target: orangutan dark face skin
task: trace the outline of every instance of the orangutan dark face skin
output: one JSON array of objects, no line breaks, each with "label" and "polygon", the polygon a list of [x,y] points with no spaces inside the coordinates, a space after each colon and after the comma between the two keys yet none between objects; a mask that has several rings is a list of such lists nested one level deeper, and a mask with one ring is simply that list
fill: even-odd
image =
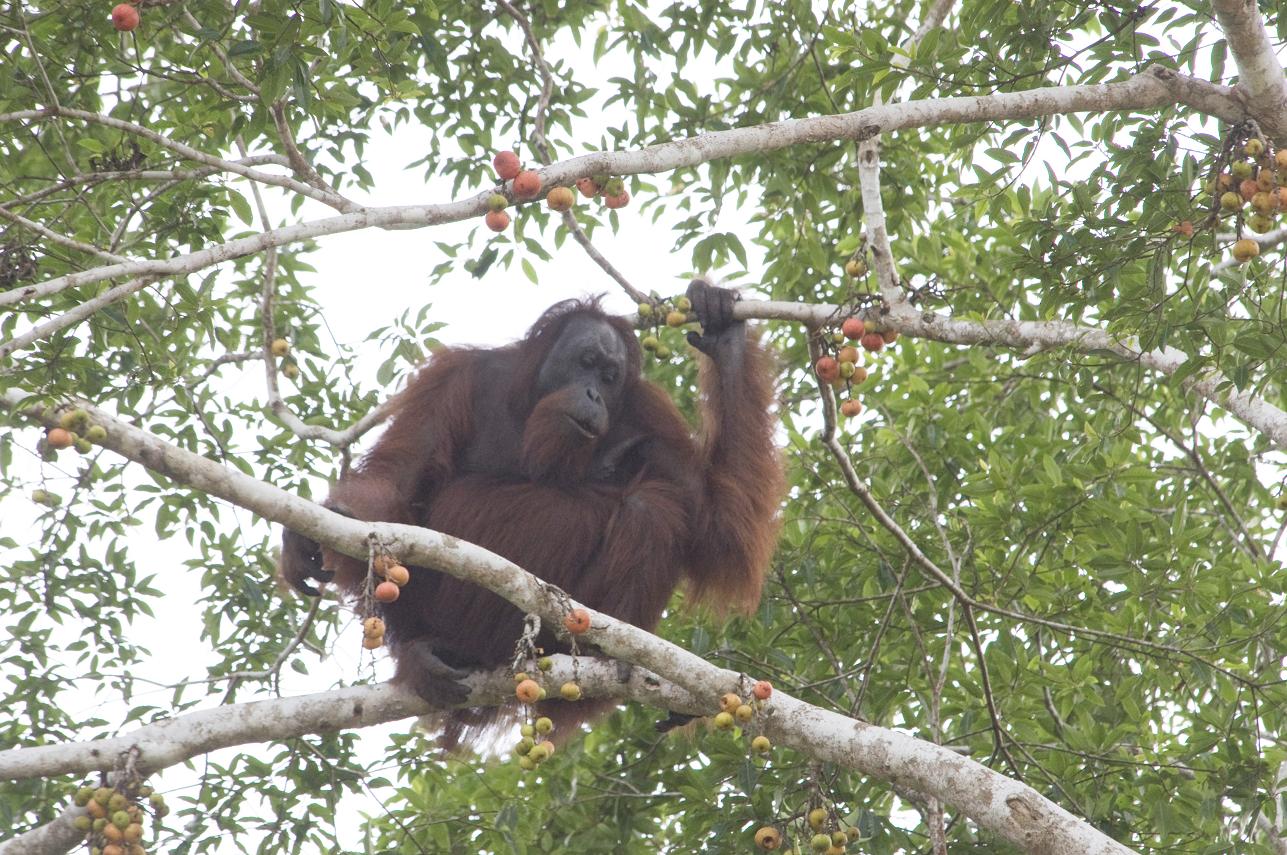
[{"label": "orangutan dark face skin", "polygon": [[588,440],[598,439],[608,431],[613,415],[617,414],[626,384],[628,365],[626,344],[617,330],[601,320],[587,316],[573,317],[565,326],[544,360],[537,376],[536,392],[540,400],[556,394],[564,403],[563,410],[572,429]]},{"label": "orangutan dark face skin", "polygon": [[[326,506],[355,518],[420,525],[487,547],[593,608],[652,630],[677,585],[722,610],[755,608],[776,540],[783,477],[772,439],[772,376],[767,358],[733,315],[734,293],[695,279],[687,292],[704,330],[688,339],[713,364],[703,379],[701,442],[664,391],[640,378],[640,350],[632,327],[589,301],[561,303],[546,311],[521,342],[495,349],[445,349],[437,352],[396,400],[391,424],[359,464],[334,485]],[[395,679],[433,703],[458,706],[468,695],[460,679],[468,669],[498,666],[510,660],[524,615],[494,593],[429,568],[411,567],[411,578],[396,601],[378,607],[398,666]],[[304,592],[317,593],[310,580],[332,581],[351,597],[362,596],[367,565],[286,531],[280,570],[283,579]],[[458,709],[442,715],[443,740],[448,744],[471,743],[498,714],[496,710]],[[566,735],[576,723],[612,709],[612,703],[550,701],[540,705]],[[552,634],[543,633],[536,643],[550,653],[565,649]]]}]

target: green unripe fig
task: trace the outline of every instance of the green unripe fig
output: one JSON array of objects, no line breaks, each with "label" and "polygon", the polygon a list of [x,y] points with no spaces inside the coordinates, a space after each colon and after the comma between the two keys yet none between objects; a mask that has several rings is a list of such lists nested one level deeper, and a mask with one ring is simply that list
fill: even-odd
[{"label": "green unripe fig", "polygon": [[69,431],[82,431],[88,426],[89,418],[87,411],[82,408],[78,408],[64,412],[60,417],[59,423],[63,428]]},{"label": "green unripe fig", "polygon": [[1272,230],[1275,224],[1274,219],[1267,215],[1261,213],[1257,213],[1248,217],[1246,221],[1248,228],[1257,233],[1263,234]]},{"label": "green unripe fig", "polygon": [[845,266],[846,273],[852,278],[859,278],[865,275],[868,271],[867,263],[861,258],[849,259]]}]

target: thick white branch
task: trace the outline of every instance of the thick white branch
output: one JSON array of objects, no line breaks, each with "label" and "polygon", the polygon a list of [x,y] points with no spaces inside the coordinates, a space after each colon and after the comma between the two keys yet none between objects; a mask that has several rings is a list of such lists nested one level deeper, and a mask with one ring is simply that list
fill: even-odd
[{"label": "thick white branch", "polygon": [[[143,726],[124,734],[90,741],[0,751],[0,780],[87,774],[115,769],[117,757],[136,750],[136,767],[144,776],[222,748],[386,723],[442,709],[390,684],[356,686],[312,695],[218,706]],[[620,666],[611,660],[582,658],[575,664],[570,656],[553,656],[554,666],[544,679],[549,687],[575,679],[588,697],[630,700],[689,714],[708,713],[709,699],[701,699],[641,668],[631,668],[623,680]],[[0,844],[0,855],[37,852],[67,852],[85,836],[74,829],[71,821],[84,810],[70,805],[53,821]],[[470,698],[460,706],[495,706],[514,701],[514,682],[509,671],[476,672],[464,681],[471,687]]]},{"label": "thick white branch", "polygon": [[[1062,321],[963,320],[921,312],[906,303],[893,306],[889,312],[867,311],[867,315],[901,334],[949,343],[966,345],[983,344],[1018,349],[1030,354],[1061,347],[1070,347],[1083,352],[1105,352],[1167,375],[1175,374],[1189,359],[1183,352],[1171,347],[1143,352],[1128,339],[1118,340],[1103,330]],[[1287,412],[1247,391],[1234,390],[1219,372],[1203,370],[1181,381],[1183,388],[1224,408],[1246,425],[1263,433],[1278,449],[1287,450]],[[743,301],[736,304],[733,316],[742,319],[769,319],[798,321],[814,326],[842,321],[841,306],[763,301]]]},{"label": "thick white branch", "polygon": [[37,325],[0,345],[0,360],[4,359],[16,351],[69,327],[77,324],[109,305],[113,304],[143,289],[153,282],[153,278],[141,277],[123,283],[79,304],[67,312],[52,319]]},{"label": "thick white branch", "polygon": [[1273,848],[1275,855],[1287,855],[1287,838],[1283,837],[1277,826],[1263,813],[1257,813],[1256,818],[1256,826],[1265,839]]},{"label": "thick white branch", "polygon": [[[1023,92],[917,101],[877,106],[846,114],[806,118],[706,134],[627,152],[599,152],[571,158],[539,170],[543,186],[571,185],[576,179],[597,174],[650,174],[699,165],[704,162],[831,140],[864,140],[883,133],[913,128],[984,121],[1020,120],[1073,112],[1154,109],[1181,103],[1234,122],[1245,116],[1229,89],[1156,68],[1118,83],[1032,89]],[[329,235],[374,227],[400,229],[454,222],[483,215],[491,189],[467,198],[445,204],[378,207],[279,229],[164,260],[146,260],[103,266],[0,293],[0,307],[116,276],[169,276],[185,274],[273,247]],[[321,192],[291,179],[282,179],[310,191],[307,195]],[[45,117],[46,111],[30,111],[34,116]],[[227,169],[232,162],[215,159]]]},{"label": "thick white branch", "polygon": [[[880,191],[880,136],[875,136],[858,143],[858,171],[867,242],[875,265],[880,292],[890,306],[908,299],[906,292],[902,287],[895,263]],[[895,55],[891,64],[895,70],[905,69],[910,63],[910,53],[922,38],[945,18],[952,5],[951,0],[938,0],[928,10],[925,18],[915,32],[902,45],[902,52]],[[884,96],[878,87],[873,96],[873,105],[880,106],[884,104]]]},{"label": "thick white branch", "polygon": [[[410,692],[388,683],[355,686],[315,694],[226,705],[188,713],[137,728],[121,735],[88,741],[0,751],[0,780],[86,774],[114,769],[118,756],[138,748],[136,767],[144,776],[222,748],[363,727],[424,715],[447,707],[433,705]],[[588,697],[630,700],[690,714],[708,713],[712,700],[695,695],[641,668],[633,668],[624,682],[615,661],[581,658],[574,668],[571,656],[555,656],[553,669],[544,678],[549,687],[575,679]],[[458,706],[497,706],[514,701],[514,682],[508,669],[472,673],[464,682],[471,687],[470,697]]]},{"label": "thick white branch", "polygon": [[55,819],[45,825],[39,826],[6,841],[0,841],[0,855],[45,855],[49,853],[65,853],[84,843],[86,833],[76,829],[73,824],[75,818],[85,812],[83,808],[68,804]]},{"label": "thick white branch", "polygon": [[[1085,824],[1026,785],[1010,779],[941,746],[813,707],[779,690],[765,719],[765,731],[780,743],[897,785],[941,799],[991,832],[1030,852],[1046,855],[1123,855],[1132,851]],[[502,557],[471,543],[424,528],[388,523],[365,523],[342,516],[236,471],[171,445],[84,402],[76,402],[109,432],[103,445],[157,472],[234,503],[349,555],[366,556],[371,536],[408,564],[433,568],[489,589],[525,611],[539,615],[547,624],[557,626],[569,604],[567,597]],[[651,634],[602,613],[591,611],[593,628],[585,638],[610,656],[647,668],[700,698],[709,698],[712,713],[719,693],[741,688],[741,677]],[[23,396],[14,389],[0,394],[3,405],[52,424],[57,412],[23,407]]]},{"label": "thick white branch", "polygon": [[1287,144],[1287,84],[1284,80],[1284,70],[1278,59],[1255,0],[1214,0],[1213,5],[1219,23],[1225,34],[1239,74],[1239,88],[1247,110],[1258,122],[1263,130],[1280,145]]}]

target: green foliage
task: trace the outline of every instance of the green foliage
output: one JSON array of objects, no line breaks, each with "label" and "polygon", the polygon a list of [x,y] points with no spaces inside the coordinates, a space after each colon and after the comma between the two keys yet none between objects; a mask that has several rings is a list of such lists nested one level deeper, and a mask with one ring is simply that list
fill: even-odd
[{"label": "green foliage", "polygon": [[[1272,851],[1252,834],[1257,814],[1277,820],[1272,791],[1284,750],[1284,573],[1270,551],[1282,540],[1282,450],[1180,389],[1180,378],[1210,368],[1281,408],[1287,399],[1282,262],[1270,252],[1243,268],[1212,272],[1228,249],[1201,186],[1226,163],[1232,129],[1175,108],[909,130],[882,138],[882,198],[900,271],[927,311],[967,318],[1084,322],[1193,358],[1171,382],[1109,355],[1053,351],[1038,356],[904,339],[868,361],[864,417],[842,428],[860,477],[926,556],[975,600],[976,641],[961,606],[866,510],[823,445],[803,329],[766,324],[781,364],[780,413],[792,491],[777,556],[758,613],[722,624],[675,606],[659,631],[668,639],[821,706],[945,744],[1014,777],[1133,848],[1192,853]],[[326,0],[147,4],[134,34],[114,33],[103,4],[33,2],[0,10],[0,207],[71,239],[132,259],[167,259],[324,214],[297,195],[264,218],[247,182],[205,172],[156,137],[228,158],[286,150],[274,110],[322,180],[354,198],[380,198],[365,158],[371,135],[430,130],[414,167],[458,197],[492,185],[491,152],[512,145],[530,162],[540,82],[516,24],[490,3]],[[0,515],[32,524],[3,529],[0,747],[84,740],[200,706],[266,697],[295,675],[364,679],[325,658],[345,619],[331,601],[305,626],[305,606],[273,586],[273,535],[230,506],[101,452],[39,460],[36,429],[15,419],[0,432]],[[442,758],[418,736],[393,736],[374,759],[350,733],[226,751],[188,772],[154,851],[746,852],[755,827],[772,822],[802,840],[801,814],[820,799],[864,833],[863,853],[924,852],[928,827],[911,795],[780,748],[767,760],[749,758],[749,734],[655,735],[656,710],[626,707],[531,773],[496,758]],[[1212,34],[1207,4],[1129,6],[966,0],[896,66],[924,3],[823,3],[534,3],[522,4],[555,75],[546,128],[555,158],[866,107],[873,101],[943,98],[1119,80],[1153,64],[1222,81],[1227,47]],[[334,340],[304,242],[157,283],[6,358],[0,384],[54,402],[81,395],[179,446],[306,497],[344,463],[325,443],[299,441],[265,405],[263,282],[274,271],[273,329],[289,337],[299,379],[281,381],[284,402],[308,424],[342,428],[364,415],[432,348],[449,317],[431,306],[393,318],[360,350]],[[670,229],[667,250],[784,301],[873,303],[874,275],[850,281],[842,265],[865,246],[855,143],[823,141],[629,179],[631,209],[611,213],[580,203],[576,215],[591,238],[618,230],[626,215]],[[579,251],[555,216],[532,205],[495,241],[426,236],[428,285],[505,268],[538,281],[537,263]],[[107,262],[7,218],[0,220],[0,293]],[[186,609],[210,656],[157,687],[134,673],[163,653],[132,642],[134,626],[166,609]],[[23,829],[53,818],[80,779],[0,784],[0,828]],[[125,281],[117,279],[2,308],[0,343]],[[694,415],[694,361],[648,361],[647,372]],[[951,850],[1012,851],[948,809]],[[31,113],[53,105],[110,116],[147,132]],[[177,577],[190,587],[190,602],[161,594]],[[35,488],[58,494],[60,504],[27,501]],[[626,271],[643,290],[676,290]],[[369,813],[359,829],[342,818],[361,808]]]}]

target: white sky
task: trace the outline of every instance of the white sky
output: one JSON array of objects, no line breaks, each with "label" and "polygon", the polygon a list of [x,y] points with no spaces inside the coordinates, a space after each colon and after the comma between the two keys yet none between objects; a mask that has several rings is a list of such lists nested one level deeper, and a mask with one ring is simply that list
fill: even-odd
[{"label": "white sky", "polygon": [[[443,260],[433,241],[458,242],[477,226],[474,257],[492,234],[473,221],[415,231],[370,230],[328,237],[306,258],[319,272],[302,275],[313,285],[331,331],[344,343],[358,346],[372,330],[427,302],[433,304],[433,317],[451,324],[436,335],[446,343],[497,344],[516,339],[549,304],[565,297],[607,292],[609,309],[625,312],[633,304],[569,237],[558,250],[550,239],[544,242],[555,262],[531,258],[543,284],[534,287],[517,267],[494,266],[480,281],[463,269],[430,288],[425,272]],[[689,254],[672,255],[674,233],[668,224],[690,212],[669,213],[653,226],[651,214],[640,213],[637,199],[619,215],[623,226],[618,236],[600,228],[594,243],[640,290],[676,294],[685,286]],[[402,166],[422,157],[429,130],[405,125],[393,138],[376,127],[362,163],[373,174],[376,191],[368,197],[353,193],[356,201],[382,205],[446,201],[452,197],[448,181],[425,184],[422,166],[406,171]],[[181,605],[159,610],[156,619],[140,618],[130,629],[130,637],[154,655],[134,673],[165,684],[202,676],[211,656],[190,608]],[[194,604],[201,595],[198,572],[186,570],[181,562],[193,554],[180,537],[157,544],[149,524],[137,528],[130,552],[158,576],[154,584],[165,591],[166,604]],[[307,677],[285,668],[282,681],[285,695],[325,690],[337,679],[354,679],[367,670],[353,626],[330,658]],[[33,531],[33,508],[25,495],[0,497],[0,532],[22,541],[21,532]],[[560,57],[575,58],[600,80],[632,71],[610,53],[598,67],[591,66],[588,47],[580,50],[567,38],[555,51]],[[97,714],[116,721],[126,708],[116,702],[102,703],[87,691],[69,695],[69,712],[80,719]],[[336,821],[348,848],[359,848],[357,812],[378,809],[369,799],[347,798]],[[361,731],[361,754],[370,760],[384,755],[389,733],[406,730],[408,721]],[[161,791],[189,793],[197,778],[196,772],[175,767],[154,778]],[[754,203],[741,212],[726,206],[714,229],[746,235]],[[333,215],[334,211],[308,200],[298,218],[308,220]],[[133,703],[167,704],[170,690],[137,693]],[[370,381],[380,359],[369,344],[359,376]],[[762,254],[750,241],[744,241],[750,260],[749,281],[754,282]],[[265,525],[242,511],[238,517],[250,536],[259,536]],[[578,120],[587,139],[599,136],[592,124],[601,113],[591,107],[589,118]],[[710,79],[715,70],[690,63],[685,73]],[[284,201],[270,189],[267,195],[272,208],[287,217]],[[212,760],[227,760],[238,748],[212,754]],[[376,673],[385,678],[390,670],[381,655]],[[654,180],[663,193],[670,183],[666,175]],[[245,376],[258,382],[258,367],[253,365]],[[63,462],[68,472],[76,469],[68,455]],[[167,826],[179,827],[173,815]],[[462,189],[465,195],[484,188]]]}]

